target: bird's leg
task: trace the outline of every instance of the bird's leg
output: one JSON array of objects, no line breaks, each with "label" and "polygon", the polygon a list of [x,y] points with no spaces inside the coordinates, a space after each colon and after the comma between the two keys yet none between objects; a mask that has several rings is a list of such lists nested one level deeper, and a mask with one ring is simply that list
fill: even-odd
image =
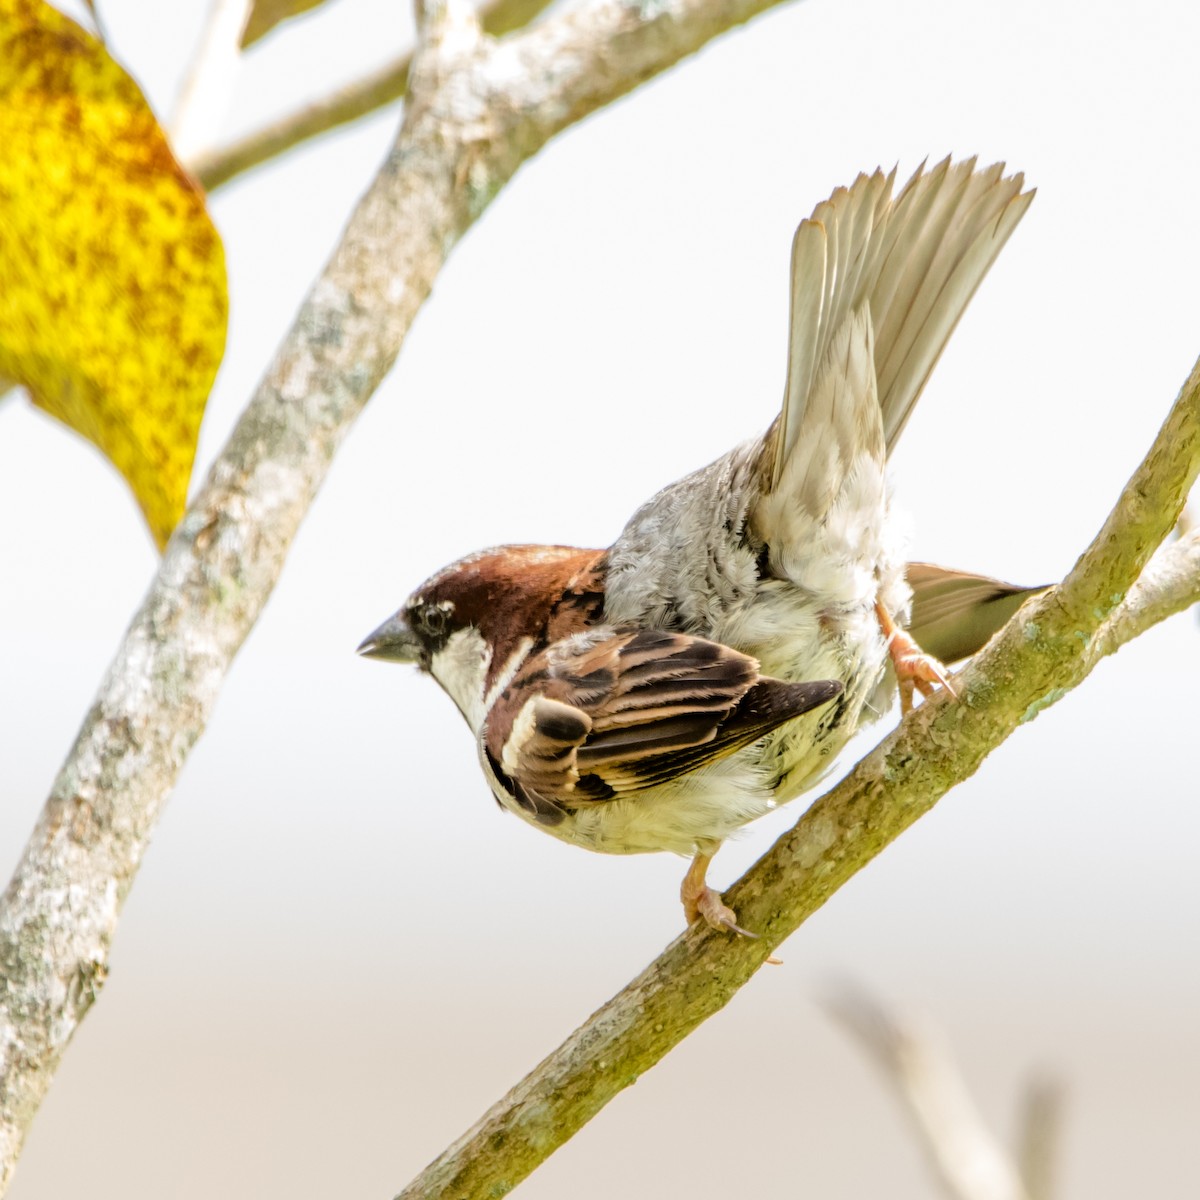
[{"label": "bird's leg", "polygon": [[938,660],[925,653],[908,633],[897,626],[881,602],[876,601],[875,611],[891,657],[897,680],[902,716],[912,711],[914,686],[925,697],[931,696],[937,684],[944,688],[953,696],[957,696],[944,667]]},{"label": "bird's leg", "polygon": [[696,853],[681,885],[680,894],[688,924],[692,924],[701,915],[711,927],[730,931],[740,935],[753,938],[758,936],[737,925],[736,913],[723,903],[721,895],[706,884],[706,872],[713,853]]}]

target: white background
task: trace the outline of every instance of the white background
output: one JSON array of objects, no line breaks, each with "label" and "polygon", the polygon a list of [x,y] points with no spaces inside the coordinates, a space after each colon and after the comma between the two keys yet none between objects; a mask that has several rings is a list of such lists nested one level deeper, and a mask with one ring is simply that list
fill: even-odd
[{"label": "white background", "polygon": [[[556,141],[520,173],[454,253],[399,360],[343,449],[172,799],[125,909],[102,998],[74,1042],[31,1134],[15,1198],[390,1196],[679,931],[679,859],[602,857],[564,846],[501,814],[486,792],[461,718],[429,679],[354,657],[353,646],[432,570],[471,548],[506,540],[606,544],[647,494],[768,425],[783,388],[788,240],[798,218],[861,169],[970,152],[1024,169],[1040,194],[954,336],[894,460],[897,500],[913,515],[913,554],[1030,583],[1059,578],[1098,527],[1200,351],[1199,11],[1194,4],[807,0],[762,17]],[[849,976],[942,1024],[993,1127],[1010,1137],[1020,1082],[1043,1067],[1069,1087],[1061,1197],[1195,1196],[1200,1176],[1200,1014],[1197,735],[1200,629],[1183,615],[1106,662],[1080,691],[1029,725],[811,920],[742,994],[521,1186],[522,1197],[928,1197],[935,1192],[890,1095],[814,1000],[828,982]],[[0,871],[7,877],[156,560],[125,485],[91,448],[14,395],[0,409]],[[196,478],[209,466],[393,135],[395,110],[245,177],[212,200],[229,256],[233,308],[228,351],[203,427]],[[338,0],[325,15],[291,25],[249,56],[226,133],[245,128],[386,58],[410,38],[408,13],[391,0]],[[101,0],[114,49],[166,114],[204,6]],[[733,880],[801,810],[798,804],[751,829],[717,859],[715,883]]]}]

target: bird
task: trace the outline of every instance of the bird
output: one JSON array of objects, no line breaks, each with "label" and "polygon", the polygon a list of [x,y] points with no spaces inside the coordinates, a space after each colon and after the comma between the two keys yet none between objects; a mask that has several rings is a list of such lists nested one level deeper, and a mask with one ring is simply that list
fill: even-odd
[{"label": "bird", "polygon": [[709,863],[724,839],[824,778],[851,734],[886,711],[898,689],[902,708],[953,684],[943,663],[975,653],[1034,589],[926,563],[907,564],[890,499],[887,461],[943,348],[979,284],[1033,200],[1021,174],[947,158],[931,168],[923,164],[897,193],[896,170],[863,174],[819,204],[795,232],[792,246],[788,359],[782,409],[767,431],[651,496],[607,549],[513,543],[469,554],[431,576],[357,648],[365,657],[416,664],[446,690],[472,730],[482,771],[499,806],[565,842],[603,853],[674,852],[692,859],[680,889],[686,920],[753,937],[706,879]]}]

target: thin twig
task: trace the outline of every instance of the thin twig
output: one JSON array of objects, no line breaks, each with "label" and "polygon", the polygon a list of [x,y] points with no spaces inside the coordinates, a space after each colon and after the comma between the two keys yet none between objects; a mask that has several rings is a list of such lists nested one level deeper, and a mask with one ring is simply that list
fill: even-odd
[{"label": "thin twig", "polygon": [[248,47],[271,31],[279,24],[293,17],[307,13],[323,4],[326,0],[253,0],[249,18],[241,37],[241,44],[243,49]]},{"label": "thin twig", "polygon": [[1064,1091],[1057,1081],[1048,1077],[1038,1077],[1031,1080],[1022,1099],[1019,1115],[1018,1138],[1018,1161],[1028,1200],[1053,1200],[1063,1121]]},{"label": "thin twig", "polygon": [[[320,98],[308,101],[299,109],[222,147],[195,154],[188,162],[189,169],[207,190],[212,191],[236,176],[306,141],[402,99],[406,91],[413,52],[408,51],[356,81]],[[552,0],[489,0],[479,8],[484,31],[493,36],[499,36],[524,27],[548,7]]]},{"label": "thin twig", "polygon": [[109,41],[105,25],[96,4],[96,0],[83,0],[92,21],[97,39],[107,47]]},{"label": "thin twig", "polygon": [[912,1120],[932,1168],[951,1200],[1030,1200],[1017,1167],[988,1128],[950,1054],[934,1031],[919,1027],[916,1021],[889,1011],[860,989],[843,986],[825,999],[825,1009],[856,1037],[897,1092]]},{"label": "thin twig", "polygon": [[232,99],[241,56],[240,41],[251,10],[251,0],[211,0],[207,21],[184,80],[169,127],[173,151],[182,161],[192,158],[214,143],[226,116]]}]

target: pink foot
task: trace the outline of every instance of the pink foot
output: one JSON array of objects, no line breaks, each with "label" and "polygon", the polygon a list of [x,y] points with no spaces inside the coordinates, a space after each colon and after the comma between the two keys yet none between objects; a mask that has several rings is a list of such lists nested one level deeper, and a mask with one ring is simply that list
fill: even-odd
[{"label": "pink foot", "polygon": [[706,885],[705,876],[712,855],[696,854],[681,886],[680,893],[687,921],[689,925],[701,916],[712,928],[726,930],[745,937],[756,938],[756,935],[738,925],[736,913],[724,903],[720,893]]},{"label": "pink foot", "polygon": [[936,659],[924,652],[908,633],[897,626],[882,605],[877,603],[875,607],[882,631],[888,642],[888,647],[897,679],[902,716],[912,711],[914,688],[927,698],[933,695],[936,687],[940,686],[957,699],[957,694],[947,674],[946,668]]}]

